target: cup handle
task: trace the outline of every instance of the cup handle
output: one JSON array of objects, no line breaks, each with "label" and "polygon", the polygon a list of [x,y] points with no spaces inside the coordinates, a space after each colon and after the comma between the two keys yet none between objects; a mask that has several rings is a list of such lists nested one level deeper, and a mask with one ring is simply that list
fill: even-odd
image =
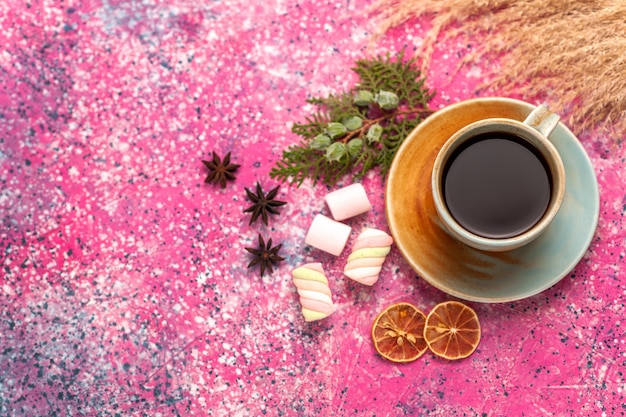
[{"label": "cup handle", "polygon": [[546,106],[542,104],[535,108],[528,116],[523,123],[533,128],[542,134],[543,136],[548,137],[556,126],[558,125],[560,119],[559,115],[550,111]]}]

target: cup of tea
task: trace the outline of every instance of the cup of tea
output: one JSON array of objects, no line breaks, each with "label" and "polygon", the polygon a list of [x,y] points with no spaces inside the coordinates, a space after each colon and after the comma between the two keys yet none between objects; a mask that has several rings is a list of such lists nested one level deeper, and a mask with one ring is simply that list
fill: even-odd
[{"label": "cup of tea", "polygon": [[483,119],[461,128],[448,139],[438,153],[432,171],[432,192],[436,209],[443,226],[455,237],[467,245],[480,250],[500,252],[516,249],[533,241],[548,227],[558,212],[564,197],[566,179],[563,163],[558,152],[548,137],[558,124],[560,117],[541,104],[523,122],[504,118]]}]

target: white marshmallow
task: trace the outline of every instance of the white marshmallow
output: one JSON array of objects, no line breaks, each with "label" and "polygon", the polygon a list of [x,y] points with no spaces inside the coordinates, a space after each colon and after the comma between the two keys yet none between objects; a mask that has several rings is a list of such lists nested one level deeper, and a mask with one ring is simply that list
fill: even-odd
[{"label": "white marshmallow", "polygon": [[340,221],[369,211],[372,207],[363,186],[359,183],[355,183],[327,194],[325,197],[326,202],[334,219]]},{"label": "white marshmallow", "polygon": [[329,253],[336,256],[340,255],[344,248],[351,232],[351,227],[342,223],[333,220],[323,215],[317,214],[313,220],[310,226],[305,239],[306,244]]}]

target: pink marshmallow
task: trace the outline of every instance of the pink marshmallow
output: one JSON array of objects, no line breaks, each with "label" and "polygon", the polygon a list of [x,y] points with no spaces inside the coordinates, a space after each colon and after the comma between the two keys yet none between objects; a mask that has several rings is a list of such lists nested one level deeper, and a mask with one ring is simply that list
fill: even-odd
[{"label": "pink marshmallow", "polygon": [[339,256],[345,247],[351,231],[351,227],[339,222],[333,220],[318,213],[314,219],[310,226],[305,239],[306,244],[334,255]]},{"label": "pink marshmallow", "polygon": [[393,237],[386,235],[388,236],[373,236],[357,240],[354,245],[352,249],[354,251],[364,248],[381,247],[391,246],[393,242]]},{"label": "pink marshmallow", "polygon": [[300,300],[302,308],[322,313],[328,316],[334,313],[334,306],[327,304],[323,302],[306,298],[301,298]]},{"label": "pink marshmallow", "polygon": [[375,258],[359,258],[352,260],[346,265],[345,270],[357,269],[358,268],[376,267],[381,266],[384,262],[386,258],[384,257],[379,257]]},{"label": "pink marshmallow", "polygon": [[328,284],[323,283],[316,281],[309,280],[305,280],[294,278],[293,281],[298,290],[312,291],[316,291],[327,295],[330,297],[332,297]]},{"label": "pink marshmallow", "polygon": [[350,218],[368,211],[372,208],[364,188],[361,183],[355,183],[327,194],[325,197],[326,202],[334,219],[338,221]]},{"label": "pink marshmallow", "polygon": [[314,262],[316,263],[308,263],[302,266],[303,268],[307,268],[318,272],[322,274],[325,274],[322,264],[318,262]]}]

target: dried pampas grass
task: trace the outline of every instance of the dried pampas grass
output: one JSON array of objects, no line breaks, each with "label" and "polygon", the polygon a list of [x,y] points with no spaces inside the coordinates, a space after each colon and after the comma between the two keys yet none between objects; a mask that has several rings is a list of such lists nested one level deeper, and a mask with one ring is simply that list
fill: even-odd
[{"label": "dried pampas grass", "polygon": [[379,35],[414,18],[428,18],[431,25],[422,46],[423,63],[427,67],[436,43],[459,38],[470,43],[473,51],[461,65],[474,61],[498,62],[499,68],[492,69],[487,75],[486,91],[501,94],[521,94],[525,99],[546,101],[554,110],[561,112],[572,130],[579,134],[588,129],[603,128],[622,134],[626,131],[626,1],[590,0],[378,0],[371,9],[380,16]]}]

